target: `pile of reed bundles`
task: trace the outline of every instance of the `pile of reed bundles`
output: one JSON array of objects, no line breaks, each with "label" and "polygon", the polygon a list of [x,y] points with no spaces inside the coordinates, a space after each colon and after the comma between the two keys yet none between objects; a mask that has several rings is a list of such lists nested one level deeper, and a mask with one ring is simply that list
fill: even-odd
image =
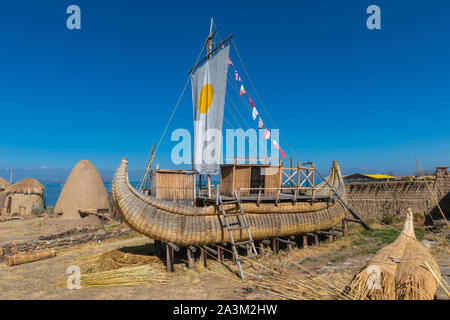
[{"label": "pile of reed bundles", "polygon": [[393,243],[382,248],[355,277],[350,284],[349,296],[354,299],[387,300],[432,300],[441,280],[440,270],[435,260],[431,255],[427,248],[420,243],[416,238],[413,223],[413,214],[409,208],[402,232]]},{"label": "pile of reed bundles", "polygon": [[[78,259],[75,263],[82,266],[81,283],[81,287],[115,287],[138,286],[148,286],[165,283],[169,280],[163,264],[157,257],[140,254],[127,253],[117,250],[113,250],[97,255],[85,257]],[[66,286],[66,281],[61,281],[55,284],[60,287]]]},{"label": "pile of reed bundles", "polygon": [[32,262],[49,258],[56,256],[56,251],[53,249],[47,249],[45,250],[37,250],[29,252],[26,252],[9,256],[6,257],[5,262],[6,266],[13,266],[22,264]]}]

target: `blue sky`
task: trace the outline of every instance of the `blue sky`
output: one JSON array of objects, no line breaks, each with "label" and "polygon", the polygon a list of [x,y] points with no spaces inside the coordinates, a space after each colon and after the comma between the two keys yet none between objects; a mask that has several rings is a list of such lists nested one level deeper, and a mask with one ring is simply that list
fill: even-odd
[{"label": "blue sky", "polygon": [[[114,170],[123,156],[129,158],[131,169],[144,168],[152,142],[159,139],[209,29],[209,20],[212,15],[222,37],[232,33],[240,54],[270,116],[295,153],[280,140],[287,155],[303,161],[312,160],[326,172],[334,159],[339,161],[345,173],[392,171],[396,174],[407,174],[416,169],[415,154],[425,169],[450,164],[450,131],[448,127],[450,115],[450,3],[446,1],[221,1],[55,1],[0,2],[0,128],[0,176],[8,176],[5,168],[36,169],[43,167],[69,169],[82,159],[90,159],[99,169]],[[170,133],[177,128],[192,129],[192,105],[189,87],[158,152],[157,162],[166,167],[174,167],[170,162],[170,152],[175,143],[170,141]],[[72,4],[80,5],[82,29],[73,31],[66,28],[66,7]],[[381,7],[381,30],[367,30],[365,9],[373,3]],[[231,59],[237,61],[236,51],[231,50]]]}]

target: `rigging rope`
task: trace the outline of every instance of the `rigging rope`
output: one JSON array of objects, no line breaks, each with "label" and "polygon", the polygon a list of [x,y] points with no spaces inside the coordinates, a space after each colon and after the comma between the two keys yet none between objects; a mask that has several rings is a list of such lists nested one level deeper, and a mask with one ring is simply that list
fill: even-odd
[{"label": "rigging rope", "polygon": [[[278,128],[275,124],[266,108],[265,107],[250,77],[245,66],[233,38],[231,41],[234,47],[241,64],[246,75],[260,103],[272,124],[275,128]],[[299,158],[300,158],[298,154],[295,151],[284,138],[280,133],[279,135],[283,140],[291,151]]]}]

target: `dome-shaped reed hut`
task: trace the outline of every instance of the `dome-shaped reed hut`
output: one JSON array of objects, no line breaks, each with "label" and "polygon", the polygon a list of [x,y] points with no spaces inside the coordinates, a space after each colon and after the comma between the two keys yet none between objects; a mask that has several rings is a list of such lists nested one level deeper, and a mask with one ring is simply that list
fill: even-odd
[{"label": "dome-shaped reed hut", "polygon": [[0,209],[3,208],[5,199],[6,197],[6,191],[5,193],[6,188],[10,186],[10,184],[4,179],[0,177]]},{"label": "dome-shaped reed hut", "polygon": [[43,197],[45,189],[44,186],[35,179],[31,178],[26,178],[10,186],[5,189],[6,197],[4,201],[2,213],[6,217],[15,216],[30,217],[34,209],[44,209],[44,203]]},{"label": "dome-shaped reed hut", "polygon": [[65,219],[76,219],[81,217],[80,212],[98,213],[99,212],[109,214],[111,211],[108,196],[103,182],[98,171],[90,161],[86,160],[81,160],[72,170],[62,190],[55,207],[54,212],[61,215]]}]

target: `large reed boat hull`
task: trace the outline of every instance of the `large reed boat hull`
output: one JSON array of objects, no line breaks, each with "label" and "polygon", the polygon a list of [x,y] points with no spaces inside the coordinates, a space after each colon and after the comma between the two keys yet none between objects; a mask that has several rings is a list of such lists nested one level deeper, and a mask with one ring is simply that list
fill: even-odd
[{"label": "large reed boat hull", "polygon": [[[219,210],[216,206],[198,207],[182,205],[144,195],[131,186],[127,171],[128,163],[127,159],[123,159],[115,174],[112,187],[113,200],[124,221],[136,231],[150,238],[167,242],[172,242],[180,246],[230,243],[229,235],[224,225],[224,219]],[[338,196],[334,195],[329,202],[283,202],[276,205],[272,203],[261,203],[258,207],[257,203],[243,203],[242,206],[247,217],[251,233],[254,240],[259,240],[301,234],[329,229],[341,222],[345,214],[346,210],[340,199],[346,202],[344,183],[339,165],[334,161],[333,166],[327,179],[328,183],[332,186]],[[237,230],[233,232],[234,241],[243,241],[248,240],[247,230]],[[324,181],[318,188],[317,195],[324,194],[331,194]],[[235,205],[225,205],[227,213],[237,212]],[[237,222],[238,217],[229,217],[229,223]]]}]

